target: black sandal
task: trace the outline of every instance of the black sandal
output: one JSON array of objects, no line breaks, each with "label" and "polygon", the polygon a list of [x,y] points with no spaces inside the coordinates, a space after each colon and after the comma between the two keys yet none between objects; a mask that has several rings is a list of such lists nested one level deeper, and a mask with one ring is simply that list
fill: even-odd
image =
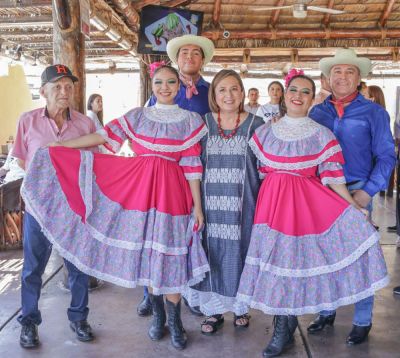
[{"label": "black sandal", "polygon": [[[233,321],[234,327],[239,328],[248,328],[249,326],[251,316],[249,314],[245,314],[237,316],[238,315],[234,314],[234,319]],[[241,320],[239,319],[246,319],[247,321],[247,323],[242,325],[236,323],[237,320]]]},{"label": "black sandal", "polygon": [[[224,321],[224,316],[221,314],[216,314],[218,315],[213,315],[208,317],[201,323],[201,327],[205,326],[209,326],[213,329],[211,331],[207,332],[202,330],[201,328],[201,333],[205,335],[212,335],[217,332],[219,328],[223,325]],[[212,318],[216,319],[216,321],[212,320],[209,319]]]}]

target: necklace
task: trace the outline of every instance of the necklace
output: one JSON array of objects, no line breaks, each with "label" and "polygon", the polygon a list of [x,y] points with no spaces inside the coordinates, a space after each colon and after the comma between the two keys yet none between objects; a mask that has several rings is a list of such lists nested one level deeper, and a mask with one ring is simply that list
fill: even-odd
[{"label": "necklace", "polygon": [[218,111],[218,132],[221,137],[227,140],[231,138],[236,135],[240,121],[240,111],[238,111],[238,115],[236,121],[235,126],[231,133],[227,135],[225,135],[223,128],[222,130],[221,122],[220,111]]}]

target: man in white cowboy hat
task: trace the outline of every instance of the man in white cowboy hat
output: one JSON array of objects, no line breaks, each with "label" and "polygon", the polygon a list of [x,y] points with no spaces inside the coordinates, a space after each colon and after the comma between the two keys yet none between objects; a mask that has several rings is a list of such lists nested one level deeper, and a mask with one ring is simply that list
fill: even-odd
[{"label": "man in white cowboy hat", "polygon": [[[204,80],[200,73],[203,66],[210,62],[214,53],[214,46],[212,41],[205,37],[193,35],[185,35],[175,38],[169,41],[167,45],[167,53],[171,61],[178,66],[181,82],[179,92],[175,98],[175,102],[180,108],[199,113],[201,116],[211,111],[208,104],[208,93],[209,83]],[[153,106],[157,101],[153,95],[149,102],[149,106]]]},{"label": "man in white cowboy hat", "polygon": [[[372,208],[372,198],[377,192],[386,189],[391,173],[396,161],[394,145],[390,128],[390,119],[388,114],[382,107],[371,101],[365,99],[357,90],[362,77],[367,76],[371,68],[371,62],[368,58],[358,57],[353,49],[337,49],[335,56],[321,59],[319,65],[321,70],[328,78],[332,93],[324,102],[313,107],[309,115],[317,122],[329,128],[336,136],[342,148],[345,161],[343,168],[348,188],[357,203],[371,212]],[[372,325],[372,315],[374,296],[360,297],[360,301],[356,303],[353,320],[353,328],[347,338],[347,344],[352,345],[362,343],[367,337]],[[321,312],[308,328],[308,333],[315,333],[322,330],[326,325],[333,325],[336,314],[334,310]]]},{"label": "man in white cowboy hat", "polygon": [[[214,53],[214,45],[212,41],[202,36],[190,35],[184,35],[170,40],[167,45],[167,53],[171,61],[178,66],[180,81],[180,86],[179,91],[175,99],[175,103],[181,108],[204,115],[210,111],[208,100],[208,95],[209,83],[204,80],[200,73],[203,66],[210,62]],[[144,294],[144,298],[137,308],[138,315],[145,316],[152,314],[152,307],[147,290],[145,287]],[[189,307],[192,313],[198,315],[203,315],[197,307]],[[149,101],[148,105],[152,106],[156,104],[156,99],[153,94]]]}]

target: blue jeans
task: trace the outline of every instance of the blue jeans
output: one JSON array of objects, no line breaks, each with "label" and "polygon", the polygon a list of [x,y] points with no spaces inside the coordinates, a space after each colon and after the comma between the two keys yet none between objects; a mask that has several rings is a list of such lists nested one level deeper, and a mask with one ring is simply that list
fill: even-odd
[{"label": "blue jeans", "polygon": [[[374,296],[370,296],[355,303],[355,307],[353,319],[353,324],[360,326],[369,326],[372,322],[372,314],[374,302]],[[353,190],[360,189],[364,186],[364,182],[360,181],[352,185],[348,185],[349,191]],[[327,316],[335,313],[335,310],[325,310],[320,312],[320,316]],[[372,213],[372,200],[365,209]]]},{"label": "blue jeans", "polygon": [[[27,211],[24,216],[24,226],[23,245],[24,259],[22,272],[21,285],[22,313],[17,320],[23,325],[29,323],[33,323],[38,325],[42,322],[41,314],[38,308],[38,303],[40,296],[42,284],[42,276],[44,272],[52,250],[52,245],[43,234],[37,221]],[[67,312],[69,320],[73,322],[77,321],[86,320],[89,312],[88,306],[88,286],[89,276],[81,272],[72,264],[68,261],[64,260],[68,273],[68,279],[72,297],[70,306]]]}]

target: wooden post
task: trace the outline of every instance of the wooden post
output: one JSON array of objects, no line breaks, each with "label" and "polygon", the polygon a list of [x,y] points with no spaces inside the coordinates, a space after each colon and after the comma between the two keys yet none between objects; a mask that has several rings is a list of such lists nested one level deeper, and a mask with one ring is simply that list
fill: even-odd
[{"label": "wooden post", "polygon": [[[73,107],[81,113],[85,113],[85,49],[84,36],[81,32],[80,27],[80,11],[79,0],[52,0],[53,10],[53,64],[63,64],[69,67],[73,74],[80,80],[75,83],[75,91]],[[68,273],[64,264],[63,271],[63,283],[65,288],[69,289]],[[89,277],[89,288],[94,288],[99,287],[99,281],[93,277]]]},{"label": "wooden post", "polygon": [[75,85],[75,93],[73,107],[81,113],[85,113],[85,51],[84,36],[80,30],[80,11],[79,0],[52,0],[53,10],[53,64],[59,63],[68,66],[74,75],[78,77],[79,81]]},{"label": "wooden post", "polygon": [[148,67],[146,64],[149,59],[149,56],[143,55],[139,55],[141,56],[140,65],[140,107],[144,106],[147,101],[150,97],[151,93],[151,80],[148,71]]}]

